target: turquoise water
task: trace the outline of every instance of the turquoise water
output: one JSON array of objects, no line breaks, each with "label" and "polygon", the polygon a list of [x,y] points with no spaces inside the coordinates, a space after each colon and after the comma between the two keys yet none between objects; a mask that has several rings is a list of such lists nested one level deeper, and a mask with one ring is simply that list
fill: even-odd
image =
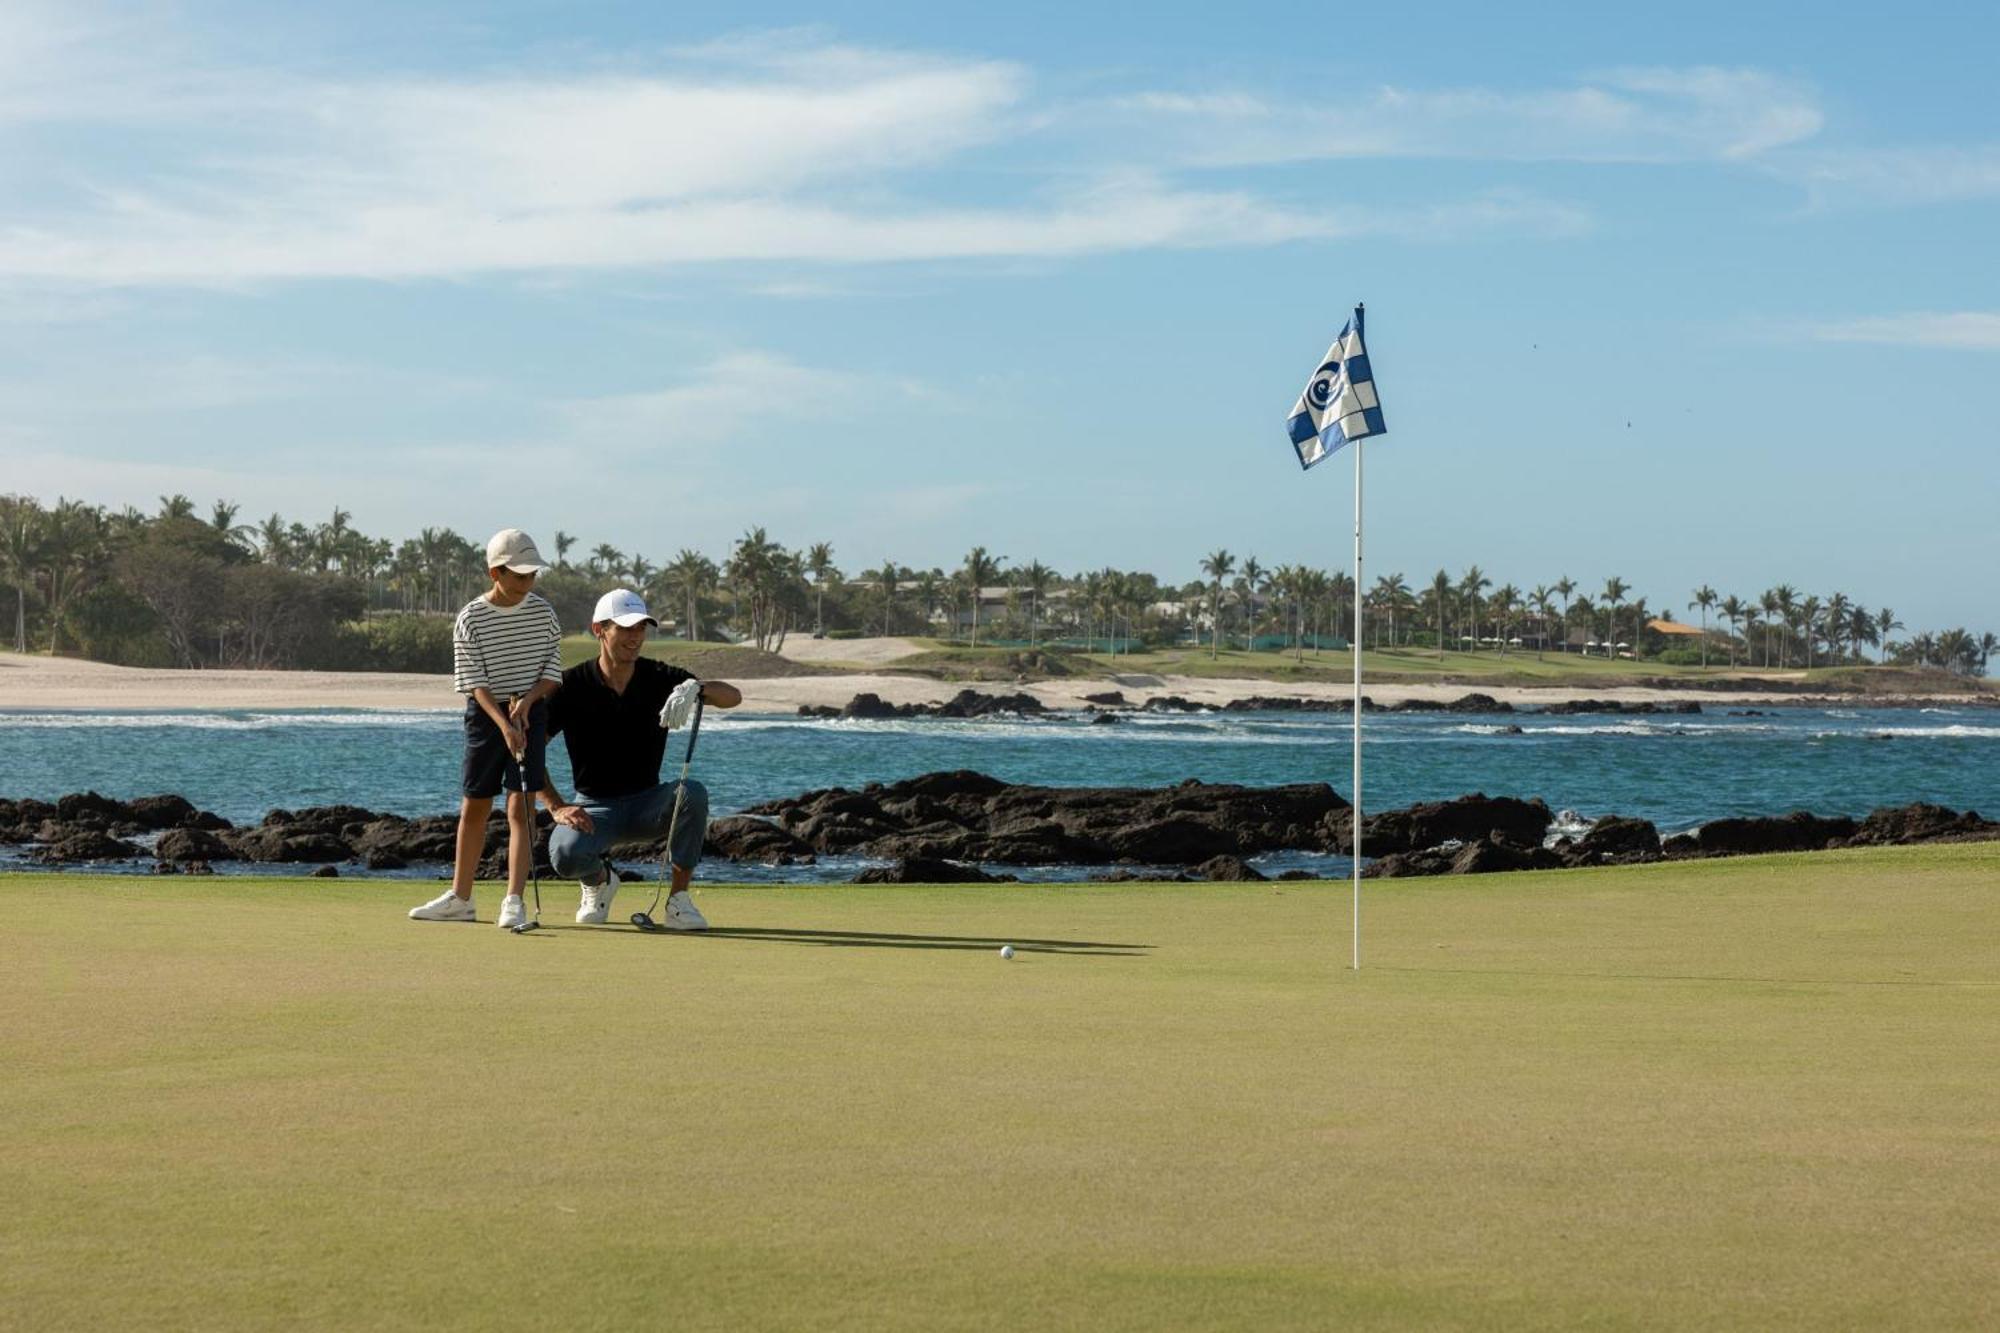
[{"label": "turquoise water", "polygon": [[[1645,817],[1671,833],[1723,815],[1773,814],[1799,808],[1835,815],[1923,799],[1993,815],[2000,803],[2000,712],[1978,709],[1767,709],[1761,717],[1715,708],[1700,716],[1598,717],[1371,715],[1364,718],[1366,808],[1379,809],[1476,792],[1544,798],[1552,809]],[[1290,714],[1213,714],[1130,717],[1115,725],[1093,726],[1083,720],[829,721],[710,712],[694,762],[719,814],[819,787],[894,780],[937,769],[976,769],[1010,781],[1060,785],[1165,785],[1187,778],[1251,784],[1325,781],[1349,795],[1351,727],[1344,717]],[[173,791],[236,822],[255,821],[269,810],[341,802],[413,816],[455,809],[460,735],[458,712],[313,711],[87,712],[0,710],[0,795],[44,798],[90,788],[118,798]],[[569,766],[558,742],[551,761],[558,786],[568,791]],[[669,770],[679,767],[679,738],[669,748]]]}]

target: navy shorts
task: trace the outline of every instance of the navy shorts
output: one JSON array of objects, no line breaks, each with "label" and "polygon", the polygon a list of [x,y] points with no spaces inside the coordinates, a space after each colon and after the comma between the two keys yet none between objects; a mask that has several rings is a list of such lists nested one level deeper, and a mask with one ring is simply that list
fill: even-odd
[{"label": "navy shorts", "polygon": [[[504,788],[511,791],[524,790],[514,757],[508,751],[503,734],[475,700],[468,700],[464,718],[465,748],[462,772],[462,795],[471,798],[493,798]],[[532,706],[528,719],[525,758],[526,791],[532,794],[546,786],[547,705],[545,699]]]}]

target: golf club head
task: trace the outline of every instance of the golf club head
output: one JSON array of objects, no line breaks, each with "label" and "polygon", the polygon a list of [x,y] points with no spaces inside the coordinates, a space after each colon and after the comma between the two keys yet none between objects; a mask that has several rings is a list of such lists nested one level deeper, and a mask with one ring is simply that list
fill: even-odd
[{"label": "golf club head", "polygon": [[537,921],[527,921],[510,929],[517,935],[523,934],[540,929],[540,923]]},{"label": "golf club head", "polygon": [[639,929],[650,931],[658,928],[648,913],[641,911],[632,913],[630,919],[632,924]]}]

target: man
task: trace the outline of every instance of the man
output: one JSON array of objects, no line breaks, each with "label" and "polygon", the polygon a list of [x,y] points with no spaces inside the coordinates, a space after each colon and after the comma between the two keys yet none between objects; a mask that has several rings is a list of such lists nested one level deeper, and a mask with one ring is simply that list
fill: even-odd
[{"label": "man", "polygon": [[[567,670],[549,705],[548,734],[563,735],[580,800],[564,804],[548,783],[541,794],[556,824],[549,839],[550,863],[557,873],[578,878],[582,893],[576,921],[583,924],[605,923],[619,883],[608,854],[620,845],[656,840],[668,834],[678,784],[660,782],[669,715],[690,712],[695,693],[708,707],[733,708],[742,701],[739,689],[722,681],[701,682],[686,670],[640,655],[649,629],[657,623],[636,591],[616,589],[599,598],[590,629],[600,645],[598,656]],[[674,930],[705,930],[708,924],[686,892],[702,852],[709,806],[704,786],[688,780],[670,853],[671,883],[663,924]]]}]

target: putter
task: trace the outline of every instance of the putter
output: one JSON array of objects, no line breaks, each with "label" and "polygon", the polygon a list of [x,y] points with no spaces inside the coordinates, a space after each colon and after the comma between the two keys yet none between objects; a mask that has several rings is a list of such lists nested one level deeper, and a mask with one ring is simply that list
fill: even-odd
[{"label": "putter", "polygon": [[654,920],[652,913],[659,905],[663,888],[670,893],[672,878],[672,846],[682,808],[687,780],[702,718],[705,700],[697,693],[696,703],[668,830],[667,849],[662,858],[661,877],[646,911],[634,912],[630,918],[632,924],[643,931],[660,931],[666,929]]},{"label": "putter", "polygon": [[539,895],[539,869],[533,846],[534,838],[534,807],[533,794],[528,791],[525,766],[525,750],[513,752],[517,781],[530,806],[530,857],[531,879],[533,886],[534,912],[531,919],[511,928],[513,933],[520,935],[540,929],[541,905]]}]

